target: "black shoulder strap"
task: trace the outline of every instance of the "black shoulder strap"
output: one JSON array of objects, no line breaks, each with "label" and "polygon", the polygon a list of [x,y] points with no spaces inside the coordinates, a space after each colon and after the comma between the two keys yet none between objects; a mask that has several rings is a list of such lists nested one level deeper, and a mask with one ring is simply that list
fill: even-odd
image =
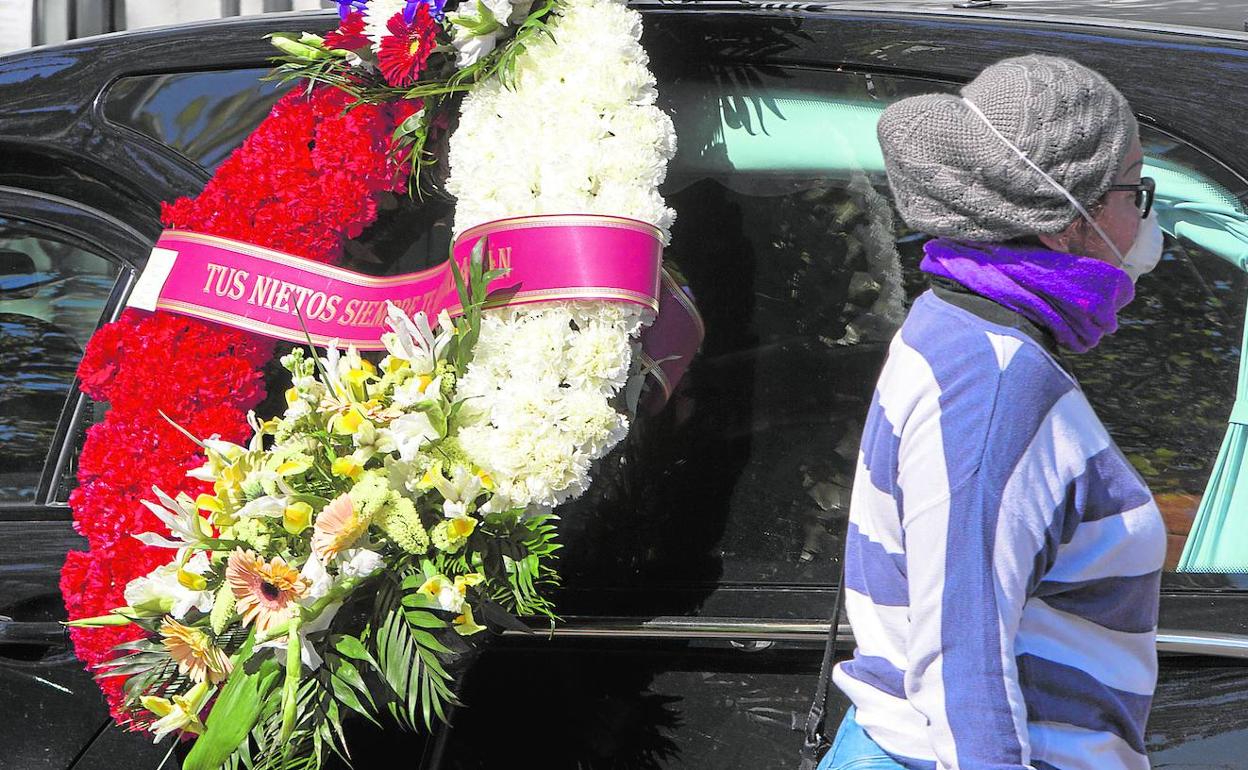
[{"label": "black shoulder strap", "polygon": [[929,276],[932,292],[942,300],[965,310],[989,322],[1018,330],[1035,341],[1043,347],[1060,363],[1060,352],[1056,341],[1049,332],[1015,311],[988,298],[973,292],[955,281],[937,276]]},{"label": "black shoulder strap", "polygon": [[831,677],[831,669],[836,653],[840,618],[843,602],[845,579],[846,551],[842,550],[837,590],[833,611],[830,618],[830,628],[824,651],[815,695],[805,723],[804,739],[799,766],[799,770],[815,770],[822,755],[832,743],[826,734],[826,721],[831,699],[830,681]]}]

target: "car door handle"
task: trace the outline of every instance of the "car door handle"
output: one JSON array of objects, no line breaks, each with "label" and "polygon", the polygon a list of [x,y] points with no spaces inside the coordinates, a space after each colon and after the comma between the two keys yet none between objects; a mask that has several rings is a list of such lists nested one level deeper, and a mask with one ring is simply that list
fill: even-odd
[{"label": "car door handle", "polygon": [[4,648],[11,646],[38,646],[48,648],[63,648],[68,647],[67,629],[59,622],[30,622],[16,621],[6,616],[0,616],[0,656],[4,656]]}]

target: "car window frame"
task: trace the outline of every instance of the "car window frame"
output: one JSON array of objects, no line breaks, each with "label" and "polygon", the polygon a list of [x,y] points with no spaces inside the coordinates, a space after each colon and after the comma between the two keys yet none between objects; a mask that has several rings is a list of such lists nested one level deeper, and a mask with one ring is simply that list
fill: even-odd
[{"label": "car window frame", "polygon": [[[124,307],[124,300],[135,280],[142,257],[150,252],[151,241],[131,226],[105,213],[70,200],[45,193],[0,185],[0,217],[20,222],[38,233],[46,233],[47,237],[69,243],[99,256],[118,266],[118,275],[103,307],[96,328],[116,318]],[[0,521],[31,520],[65,520],[71,518],[68,503],[54,500],[60,477],[75,447],[67,438],[75,434],[86,410],[87,398],[80,390],[75,376],[66,397],[44,463],[34,501],[0,501]]]},{"label": "car window frame", "polygon": [[119,72],[100,87],[92,107],[93,121],[102,128],[129,142],[139,144],[150,150],[163,154],[170,159],[200,175],[205,185],[214,174],[211,170],[172,145],[166,143],[132,126],[114,120],[107,115],[107,108],[112,91],[123,81],[135,78],[207,74],[255,70],[270,71],[273,63],[260,60],[254,63],[231,62],[228,66],[213,67],[209,66],[182,67],[156,70],[149,68]]}]

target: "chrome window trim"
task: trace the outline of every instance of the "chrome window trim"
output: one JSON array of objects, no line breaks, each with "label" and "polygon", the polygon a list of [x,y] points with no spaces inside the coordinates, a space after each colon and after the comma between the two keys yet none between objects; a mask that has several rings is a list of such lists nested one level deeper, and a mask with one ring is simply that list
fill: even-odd
[{"label": "chrome window trim", "polygon": [[[567,618],[565,623],[551,627],[545,620],[532,618],[526,619],[534,635],[555,638],[590,638],[658,640],[715,640],[772,642],[781,641],[822,642],[828,636],[829,626],[827,622],[792,620],[756,620],[733,618],[717,618],[659,617],[651,619],[577,616]],[[1218,657],[1248,659],[1248,635],[1231,634],[1160,628],[1157,635],[1157,649],[1159,653],[1204,655]],[[849,624],[841,624],[839,638],[850,641],[854,638]],[[529,634],[516,630],[506,630],[504,636],[523,637]]]},{"label": "chrome window trim", "polygon": [[1002,10],[1008,7],[1008,3],[978,8],[959,8],[950,3],[917,4],[903,1],[895,2],[860,3],[853,0],[815,0],[811,2],[789,2],[766,0],[702,0],[693,8],[671,7],[662,0],[630,0],[629,6],[641,10],[665,10],[673,12],[722,12],[757,13],[761,15],[800,14],[813,15],[859,14],[864,16],[925,18],[930,17],[968,23],[1004,21],[1014,23],[1035,23],[1069,28],[1080,27],[1123,33],[1140,32],[1241,42],[1248,41],[1248,31],[1225,27],[1206,27],[1122,17],[1087,15],[1072,15],[1057,9],[1029,12]]}]

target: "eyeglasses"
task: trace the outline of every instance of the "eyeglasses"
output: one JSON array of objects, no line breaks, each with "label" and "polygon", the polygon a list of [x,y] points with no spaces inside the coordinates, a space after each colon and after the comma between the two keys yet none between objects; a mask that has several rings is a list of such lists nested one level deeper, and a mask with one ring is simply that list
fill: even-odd
[{"label": "eyeglasses", "polygon": [[1150,177],[1141,177],[1139,184],[1127,184],[1111,185],[1107,191],[1130,191],[1135,193],[1134,200],[1136,208],[1140,210],[1142,218],[1147,218],[1151,210],[1155,194],[1155,180]]}]

